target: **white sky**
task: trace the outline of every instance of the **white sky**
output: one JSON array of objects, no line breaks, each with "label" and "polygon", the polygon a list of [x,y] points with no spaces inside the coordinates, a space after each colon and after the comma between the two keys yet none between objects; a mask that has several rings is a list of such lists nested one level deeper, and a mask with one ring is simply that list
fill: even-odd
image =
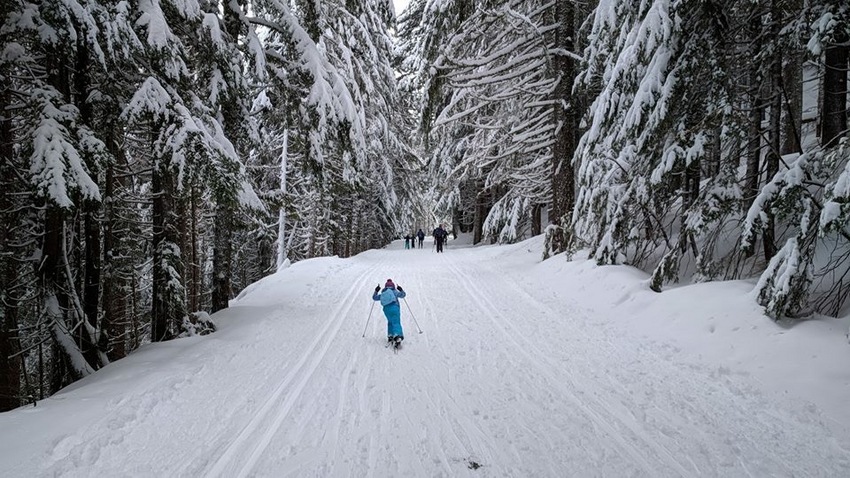
[{"label": "white sky", "polygon": [[393,0],[395,7],[396,14],[399,14],[408,4],[410,0]]}]

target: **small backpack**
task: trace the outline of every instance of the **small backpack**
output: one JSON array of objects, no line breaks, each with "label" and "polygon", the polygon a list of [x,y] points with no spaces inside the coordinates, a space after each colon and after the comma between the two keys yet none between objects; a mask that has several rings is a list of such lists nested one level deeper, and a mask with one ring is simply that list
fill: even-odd
[{"label": "small backpack", "polygon": [[381,293],[380,297],[380,301],[382,306],[386,306],[395,302],[397,302],[395,291],[393,289],[387,288]]}]

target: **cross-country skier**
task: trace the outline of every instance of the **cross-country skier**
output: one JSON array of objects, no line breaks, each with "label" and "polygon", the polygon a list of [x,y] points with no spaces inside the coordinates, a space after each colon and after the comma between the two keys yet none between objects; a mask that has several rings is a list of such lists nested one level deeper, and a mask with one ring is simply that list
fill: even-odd
[{"label": "cross-country skier", "polygon": [[380,285],[376,287],[373,296],[373,300],[380,301],[383,307],[383,311],[387,319],[388,327],[388,342],[394,343],[397,348],[404,338],[400,318],[400,305],[398,299],[403,298],[407,295],[400,286],[396,286],[391,279],[388,279],[382,291]]},{"label": "cross-country skier", "polygon": [[448,235],[444,228],[443,230],[442,224],[439,224],[437,228],[433,232],[433,236],[435,240],[437,252],[442,254],[443,250],[443,247]]}]

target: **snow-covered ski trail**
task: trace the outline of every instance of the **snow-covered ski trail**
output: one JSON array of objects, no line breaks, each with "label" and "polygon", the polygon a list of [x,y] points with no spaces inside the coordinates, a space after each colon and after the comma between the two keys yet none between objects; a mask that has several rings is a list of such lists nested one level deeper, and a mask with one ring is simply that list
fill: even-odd
[{"label": "snow-covered ski trail", "polygon": [[[779,412],[782,408],[734,377],[718,376],[714,371],[670,363],[664,356],[601,325],[589,322],[587,311],[552,308],[528,292],[545,290],[546,284],[533,284],[530,289],[519,286],[506,271],[492,266],[496,261],[464,262],[447,261],[446,265],[475,305],[480,317],[488,319],[487,325],[500,332],[498,342],[511,346],[515,361],[528,360],[527,377],[536,377],[542,387],[556,390],[561,399],[566,399],[593,423],[594,434],[604,442],[616,443],[620,450],[617,455],[620,460],[625,452],[632,463],[618,463],[615,469],[623,470],[635,465],[634,473],[642,476],[738,475],[810,475],[818,466],[818,453],[829,455],[841,470],[848,470],[847,451],[828,440],[826,449],[812,445],[808,438],[819,434],[820,418],[802,406],[789,415]],[[827,476],[833,473],[823,469],[814,474]],[[770,436],[769,445],[762,441]],[[807,458],[799,462],[801,453]]]},{"label": "snow-covered ski trail", "polygon": [[[312,377],[331,345],[352,308],[362,300],[362,291],[367,278],[373,276],[380,265],[373,265],[362,273],[350,286],[338,305],[301,358],[277,386],[257,413],[207,472],[205,476],[213,477],[224,476],[228,477],[235,476],[242,478],[250,473],[271,439],[291,410],[294,402],[304,390],[305,385]],[[300,378],[294,387],[288,388],[300,373]]]},{"label": "snow-covered ski trail", "polygon": [[[749,377],[706,363],[685,363],[664,344],[626,334],[576,297],[556,293],[501,254],[501,248],[465,249],[456,246],[439,255],[427,249],[408,251],[393,246],[349,259],[327,258],[299,263],[248,288],[228,309],[214,316],[222,328],[210,336],[149,346],[103,370],[80,386],[30,409],[0,416],[0,439],[8,427],[31,438],[59,417],[82,417],[18,453],[7,469],[11,476],[340,477],[610,477],[850,476],[849,433],[826,422],[818,409],[790,397],[767,394]],[[386,348],[386,318],[371,298],[373,288],[391,278],[409,293],[401,313],[406,340],[397,354]],[[117,381],[121,395],[100,399],[100,390]],[[424,333],[418,334],[410,312],[414,312]],[[97,409],[84,407],[89,400],[101,400]]]},{"label": "snow-covered ski trail", "polygon": [[[669,451],[631,427],[609,408],[596,401],[593,394],[589,394],[577,388],[572,381],[564,384],[564,379],[570,380],[569,376],[558,376],[550,372],[558,369],[558,364],[550,363],[545,354],[535,353],[540,351],[542,343],[549,339],[547,335],[530,333],[506,319],[496,303],[481,289],[476,286],[472,276],[457,265],[451,264],[450,268],[461,281],[462,285],[497,330],[502,333],[504,342],[510,344],[518,356],[523,356],[534,364],[534,372],[539,373],[546,387],[555,387],[560,395],[565,398],[592,421],[595,427],[602,431],[605,438],[616,444],[622,453],[626,454],[649,476],[662,476],[661,469],[653,465],[644,457],[647,447],[676,473],[687,475],[688,471],[672,458]],[[517,294],[511,296],[517,301],[525,305],[527,311],[540,313],[539,304],[526,294],[521,294],[517,287],[513,289]],[[644,446],[639,447],[632,444],[631,439],[622,428],[615,425],[617,421],[623,422]],[[549,313],[541,316],[553,319],[553,325],[557,315]],[[476,277],[483,277],[479,272]]]}]

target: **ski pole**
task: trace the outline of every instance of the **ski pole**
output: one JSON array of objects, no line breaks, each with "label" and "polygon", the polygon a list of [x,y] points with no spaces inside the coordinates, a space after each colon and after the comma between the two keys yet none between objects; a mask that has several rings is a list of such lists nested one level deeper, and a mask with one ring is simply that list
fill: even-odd
[{"label": "ski pole", "polygon": [[368,327],[369,322],[370,322],[375,303],[375,301],[372,301],[372,305],[370,308],[370,312],[367,321],[366,325],[363,332],[362,337],[365,338],[365,334]]},{"label": "ski pole", "polygon": [[419,334],[422,334],[423,332],[419,326],[418,321],[416,320],[414,315],[411,310],[407,301],[403,297],[403,300],[407,306],[411,316],[413,319],[416,326],[418,330]]}]

